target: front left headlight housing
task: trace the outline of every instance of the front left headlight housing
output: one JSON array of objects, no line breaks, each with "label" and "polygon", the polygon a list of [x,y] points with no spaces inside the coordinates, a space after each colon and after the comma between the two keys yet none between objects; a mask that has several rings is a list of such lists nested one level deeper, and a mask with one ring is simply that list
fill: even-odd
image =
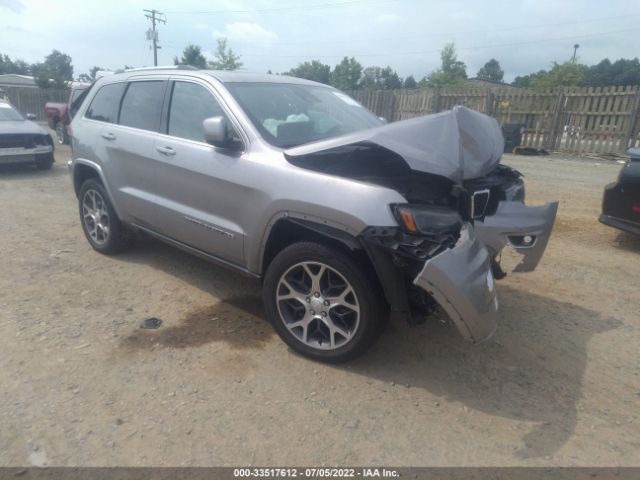
[{"label": "front left headlight housing", "polygon": [[393,212],[396,219],[404,232],[415,235],[437,236],[453,234],[458,235],[463,224],[462,219],[457,211],[453,209],[444,207],[424,205],[396,204],[391,206]]}]

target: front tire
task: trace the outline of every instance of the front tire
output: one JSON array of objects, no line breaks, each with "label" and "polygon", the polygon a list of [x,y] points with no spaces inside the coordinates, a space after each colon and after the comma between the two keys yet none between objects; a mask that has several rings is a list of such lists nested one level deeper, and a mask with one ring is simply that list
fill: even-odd
[{"label": "front tire", "polygon": [[81,224],[86,238],[94,250],[104,254],[115,254],[125,250],[132,244],[132,237],[119,220],[106,192],[102,184],[94,179],[89,179],[82,184],[79,195],[79,211]]},{"label": "front tire", "polygon": [[370,280],[358,263],[340,250],[312,242],[300,242],[287,247],[276,256],[267,269],[263,286],[263,299],[268,318],[283,341],[297,352],[315,360],[334,363],[350,360],[364,353],[376,339],[381,330],[386,309],[377,288]]},{"label": "front tire", "polygon": [[43,159],[37,160],[35,164],[37,169],[40,170],[46,170],[51,169],[52,166],[54,162],[54,155],[52,151],[51,153],[46,155]]}]

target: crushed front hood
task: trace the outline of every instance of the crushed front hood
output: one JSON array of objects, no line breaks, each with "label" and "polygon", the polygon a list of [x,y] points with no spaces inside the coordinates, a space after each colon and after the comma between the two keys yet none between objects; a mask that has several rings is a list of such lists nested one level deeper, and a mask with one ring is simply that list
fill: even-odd
[{"label": "crushed front hood", "polygon": [[403,158],[411,169],[447,177],[455,182],[480,177],[489,173],[500,160],[504,147],[504,140],[497,120],[478,112],[458,105],[449,111],[398,122],[288,149],[284,153],[289,160],[303,157],[311,157],[315,154],[346,146],[366,143],[378,145],[394,152]]}]

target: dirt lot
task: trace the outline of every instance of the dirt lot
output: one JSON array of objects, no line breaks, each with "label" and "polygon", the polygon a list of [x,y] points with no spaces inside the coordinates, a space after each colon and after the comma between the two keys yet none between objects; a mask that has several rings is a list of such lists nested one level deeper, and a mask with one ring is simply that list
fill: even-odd
[{"label": "dirt lot", "polygon": [[[263,318],[257,290],[249,281],[151,240],[142,240],[132,252],[111,258],[93,252],[81,233],[75,200],[66,169],[67,148],[60,148],[52,172],[3,168],[0,177],[0,465],[368,465],[636,465],[640,464],[640,325],[638,283],[640,276],[640,241],[597,223],[603,186],[616,177],[620,164],[554,157],[505,159],[526,175],[529,203],[560,199],[559,217],[546,254],[536,273],[511,275],[499,283],[501,324],[494,339],[477,347],[463,342],[454,329],[435,320],[414,329],[394,322],[367,356],[346,366],[324,366],[295,355],[277,338]],[[152,315],[165,321],[158,331],[138,329],[141,320]]]}]

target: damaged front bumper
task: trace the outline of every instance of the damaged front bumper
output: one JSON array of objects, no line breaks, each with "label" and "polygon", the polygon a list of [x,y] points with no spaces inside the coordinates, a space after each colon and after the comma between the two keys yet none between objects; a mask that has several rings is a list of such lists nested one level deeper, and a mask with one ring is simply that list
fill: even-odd
[{"label": "damaged front bumper", "polygon": [[472,226],[464,226],[459,239],[454,247],[443,252],[428,260],[421,271],[414,280],[414,284],[428,292],[444,309],[465,339],[475,342],[480,342],[491,337],[497,326],[497,314],[498,304],[494,279],[492,275],[490,257],[486,248],[477,238]]},{"label": "damaged front bumper", "polygon": [[487,217],[482,221],[476,221],[473,227],[467,225],[462,229],[460,237],[455,246],[426,261],[424,267],[414,280],[414,284],[422,288],[434,298],[446,312],[464,338],[477,343],[490,338],[496,330],[498,303],[490,260],[509,244],[523,257],[515,271],[530,271],[536,268],[546,248],[557,213],[558,201],[536,207],[528,207],[519,201],[504,201],[499,204],[495,214]]},{"label": "damaged front bumper", "polygon": [[554,223],[559,202],[553,202],[540,206],[530,207],[519,201],[503,201],[498,204],[496,214],[486,217],[481,221],[475,221],[474,226],[478,239],[484,244],[491,255],[496,256],[506,245],[511,245],[518,254],[522,255],[522,260],[515,269],[516,272],[525,272],[534,270],[538,264],[546,248]]}]

